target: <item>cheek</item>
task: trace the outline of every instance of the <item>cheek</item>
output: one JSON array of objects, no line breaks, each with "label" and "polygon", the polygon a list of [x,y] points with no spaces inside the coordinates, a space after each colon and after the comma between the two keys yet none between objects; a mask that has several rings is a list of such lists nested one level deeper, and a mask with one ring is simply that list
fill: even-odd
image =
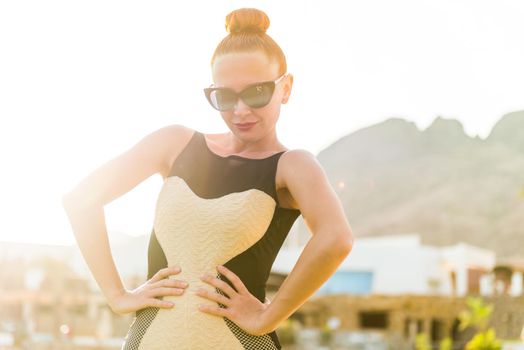
[{"label": "cheek", "polygon": [[271,105],[268,105],[264,107],[256,110],[253,110],[253,113],[257,118],[259,120],[263,123],[267,123],[274,119],[275,110],[275,106]]},{"label": "cheek", "polygon": [[272,119],[270,120],[277,118],[280,111],[281,103],[281,97],[279,94],[275,93],[272,97],[272,98],[269,104],[262,108],[258,110],[261,112],[259,113],[264,115],[266,119]]},{"label": "cheek", "polygon": [[264,109],[263,113],[265,117],[265,119],[270,120],[275,120],[277,119],[280,112],[281,103],[278,101],[274,101],[268,105],[264,107]]},{"label": "cheek", "polygon": [[223,120],[227,123],[228,123],[231,118],[232,114],[231,112],[220,112],[220,114]]}]

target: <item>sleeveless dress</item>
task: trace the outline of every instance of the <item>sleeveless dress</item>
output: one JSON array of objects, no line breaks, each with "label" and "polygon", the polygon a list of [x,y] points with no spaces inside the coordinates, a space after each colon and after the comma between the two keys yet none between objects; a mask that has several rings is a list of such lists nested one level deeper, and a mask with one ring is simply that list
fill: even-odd
[{"label": "sleeveless dress", "polygon": [[[238,276],[250,292],[261,301],[265,302],[265,287],[273,262],[291,227],[300,214],[299,210],[279,207],[276,191],[275,177],[278,161],[284,151],[262,159],[254,159],[233,155],[223,157],[209,150],[203,133],[196,131],[175,161],[160,190],[156,205],[154,223],[148,247],[148,279],[163,267],[181,266],[182,272],[169,277],[188,281],[189,285],[182,295],[158,297],[175,303],[171,309],[148,307],[137,311],[121,349],[125,350],[212,349],[282,349],[275,331],[257,337],[244,331],[228,318],[209,314],[198,310],[200,304],[217,304],[193,293],[200,287],[210,291],[213,286],[200,280],[200,276],[206,273],[217,276],[234,288],[231,282],[215,269],[221,263]],[[215,288],[217,292],[223,294],[220,289]]]}]

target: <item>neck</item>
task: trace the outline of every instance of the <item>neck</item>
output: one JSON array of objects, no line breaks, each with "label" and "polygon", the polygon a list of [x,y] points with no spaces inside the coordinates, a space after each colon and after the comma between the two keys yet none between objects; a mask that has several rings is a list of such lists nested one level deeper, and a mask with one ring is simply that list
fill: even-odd
[{"label": "neck", "polygon": [[237,137],[231,132],[226,136],[226,143],[227,147],[234,153],[258,153],[258,154],[267,152],[270,153],[283,149],[283,147],[280,143],[278,139],[276,133],[276,129],[261,138],[257,140],[251,140],[241,139]]}]

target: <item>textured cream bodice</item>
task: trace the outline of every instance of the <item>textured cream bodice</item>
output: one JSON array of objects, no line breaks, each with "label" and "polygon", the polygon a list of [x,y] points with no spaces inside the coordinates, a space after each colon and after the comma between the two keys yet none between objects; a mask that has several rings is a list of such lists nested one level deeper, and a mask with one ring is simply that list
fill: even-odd
[{"label": "textured cream bodice", "polygon": [[165,179],[157,200],[154,227],[159,243],[165,253],[168,266],[179,265],[183,271],[179,274],[170,277],[185,280],[190,284],[182,296],[167,296],[162,299],[174,302],[175,306],[170,309],[160,309],[145,332],[139,347],[142,350],[191,349],[243,349],[242,345],[228,327],[223,317],[208,314],[198,310],[200,304],[217,304],[212,301],[193,294],[200,286],[210,291],[214,287],[200,280],[200,276],[206,273],[217,275],[216,266],[224,263],[236,256],[257,242],[264,234],[272,219],[276,204],[274,199],[263,191],[256,189],[230,193],[219,198],[207,199],[197,196],[181,177],[171,176]]}]

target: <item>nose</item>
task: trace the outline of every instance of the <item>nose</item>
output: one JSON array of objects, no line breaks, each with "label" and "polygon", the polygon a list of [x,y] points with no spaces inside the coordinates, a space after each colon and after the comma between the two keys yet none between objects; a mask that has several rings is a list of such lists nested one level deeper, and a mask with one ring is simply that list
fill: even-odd
[{"label": "nose", "polygon": [[240,116],[248,114],[250,111],[250,107],[244,103],[241,98],[238,98],[237,101],[234,106],[233,111],[234,114]]}]

